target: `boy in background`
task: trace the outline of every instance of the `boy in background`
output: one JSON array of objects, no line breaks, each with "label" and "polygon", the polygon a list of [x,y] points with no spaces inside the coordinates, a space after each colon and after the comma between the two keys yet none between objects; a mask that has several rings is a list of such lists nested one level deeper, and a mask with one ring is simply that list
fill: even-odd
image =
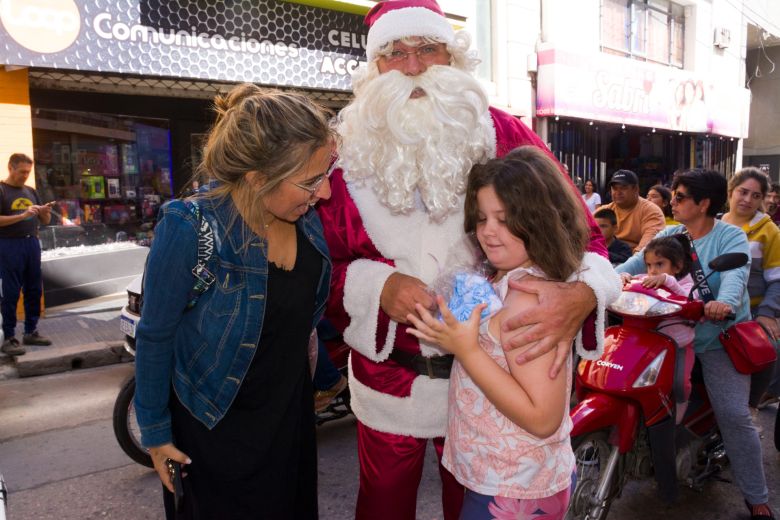
[{"label": "boy in background", "polygon": [[594,217],[604,237],[607,247],[610,261],[613,265],[617,265],[626,261],[632,254],[631,247],[625,242],[615,238],[615,233],[617,229],[617,218],[616,214],[612,209],[604,208],[596,211]]}]

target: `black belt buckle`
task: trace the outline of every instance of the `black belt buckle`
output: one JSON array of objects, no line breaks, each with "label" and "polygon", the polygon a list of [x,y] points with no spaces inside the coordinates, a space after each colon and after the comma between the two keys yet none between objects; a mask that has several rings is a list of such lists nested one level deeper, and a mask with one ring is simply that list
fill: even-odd
[{"label": "black belt buckle", "polygon": [[433,368],[433,364],[430,357],[425,357],[425,363],[427,371],[427,375],[432,379],[436,379]]},{"label": "black belt buckle", "polygon": [[454,356],[448,355],[428,357],[417,354],[415,358],[414,368],[417,373],[421,375],[426,375],[432,379],[448,379],[450,374],[452,363]]}]

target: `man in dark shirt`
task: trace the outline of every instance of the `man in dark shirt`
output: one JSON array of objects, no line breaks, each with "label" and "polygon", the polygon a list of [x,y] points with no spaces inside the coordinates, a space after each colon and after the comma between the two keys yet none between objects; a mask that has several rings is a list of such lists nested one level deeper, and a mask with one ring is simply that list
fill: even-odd
[{"label": "man in dark shirt", "polygon": [[768,191],[764,199],[765,210],[775,224],[780,224],[780,185],[776,183],[771,183]]},{"label": "man in dark shirt", "polygon": [[37,333],[37,324],[40,314],[40,303],[42,291],[41,262],[41,251],[38,236],[38,224],[48,224],[51,219],[51,205],[41,205],[37,192],[25,184],[32,170],[33,160],[25,154],[14,153],[10,156],[8,164],[8,177],[0,183],[0,281],[1,285],[0,301],[5,339],[0,349],[5,355],[14,356],[25,354],[26,350],[15,337],[16,311],[20,290],[24,295],[25,317],[23,343],[27,345],[50,345],[51,341]]},{"label": "man in dark shirt", "polygon": [[611,209],[603,208],[596,211],[594,217],[604,237],[608,250],[610,262],[614,265],[620,264],[626,261],[632,254],[631,247],[627,243],[615,238],[615,234],[617,227],[617,218],[615,212]]}]

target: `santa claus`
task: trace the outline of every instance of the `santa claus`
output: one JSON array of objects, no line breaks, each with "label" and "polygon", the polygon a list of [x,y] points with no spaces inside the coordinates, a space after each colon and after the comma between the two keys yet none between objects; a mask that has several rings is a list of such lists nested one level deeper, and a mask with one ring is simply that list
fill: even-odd
[{"label": "santa claus", "polygon": [[[353,410],[358,419],[360,482],[356,519],[415,519],[417,493],[427,440],[431,439],[440,458],[446,426],[448,379],[453,358],[434,346],[419,342],[406,332],[407,318],[417,302],[429,308],[435,303],[427,287],[445,265],[464,255],[463,207],[466,182],[470,168],[522,145],[531,144],[548,151],[543,142],[518,119],[488,105],[486,93],[470,73],[477,63],[467,33],[455,33],[434,0],[390,0],[376,4],[366,17],[368,65],[353,76],[355,100],[340,113],[337,126],[341,139],[338,167],[330,178],[332,195],[319,209],[333,261],[333,279],[328,315],[352,349],[349,376]],[[515,287],[539,294],[540,307],[512,320],[519,329],[512,346],[532,344],[528,359],[557,347],[560,353],[552,372],[558,371],[586,317],[599,304],[603,313],[605,277],[596,269],[586,269],[581,282],[566,284],[527,280]],[[440,464],[443,487],[444,518],[458,518],[464,490]],[[583,219],[589,218],[592,231],[590,250],[606,257],[604,242],[588,211],[583,210]],[[591,358],[595,354],[581,349],[581,353]]]}]

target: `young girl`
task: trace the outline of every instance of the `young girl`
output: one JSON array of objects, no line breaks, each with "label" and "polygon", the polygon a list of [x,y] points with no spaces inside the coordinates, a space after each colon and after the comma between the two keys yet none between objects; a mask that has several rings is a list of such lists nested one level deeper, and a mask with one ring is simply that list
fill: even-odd
[{"label": "young girl", "polygon": [[571,363],[552,380],[548,374],[554,351],[523,365],[506,361],[515,357],[518,351],[504,352],[501,346],[501,326],[504,319],[537,304],[537,295],[508,289],[508,279],[529,275],[563,282],[577,273],[589,238],[584,209],[562,177],[555,163],[536,147],[520,147],[505,156],[474,167],[469,176],[465,207],[465,232],[475,232],[479,245],[495,271],[493,282],[505,306],[481,325],[478,317],[485,305],[477,306],[468,321],[461,323],[454,318],[441,297],[437,299],[444,321],[437,320],[421,305],[416,306],[422,320],[412,314],[407,317],[416,327],[409,332],[421,339],[441,346],[456,355],[449,386],[449,420],[442,464],[467,488],[460,519],[483,519],[509,515],[513,518],[563,518],[568,507],[575,461],[569,438],[571,427],[568,410],[571,381]]},{"label": "young girl", "polygon": [[[694,284],[690,271],[691,267],[690,246],[687,238],[680,234],[653,239],[644,249],[644,257],[647,273],[632,278],[627,272],[620,275],[625,283],[641,283],[643,287],[654,288],[664,287],[676,295],[687,296]],[[684,415],[691,390],[690,376],[695,359],[693,347],[694,333],[694,325],[677,318],[661,321],[656,330],[674,339],[678,346],[678,354],[684,354],[683,394],[678,400],[676,410],[676,421],[679,425]]]}]

